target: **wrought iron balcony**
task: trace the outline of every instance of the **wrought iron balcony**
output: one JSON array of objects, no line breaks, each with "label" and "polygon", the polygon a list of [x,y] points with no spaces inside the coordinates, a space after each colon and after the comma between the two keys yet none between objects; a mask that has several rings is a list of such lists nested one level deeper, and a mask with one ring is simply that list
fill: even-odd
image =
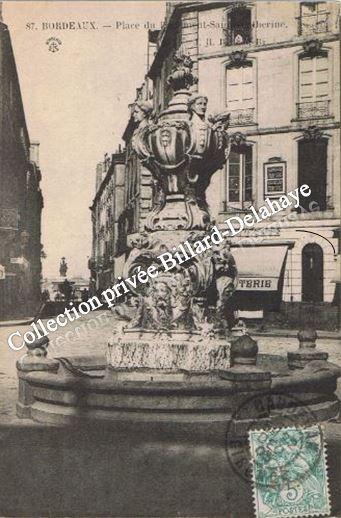
[{"label": "wrought iron balcony", "polygon": [[18,228],[18,211],[17,209],[7,208],[0,208],[0,229],[13,230],[17,230]]},{"label": "wrought iron balcony", "polygon": [[230,113],[230,126],[242,126],[255,123],[254,122],[254,113],[255,109],[253,108],[246,108],[248,109],[244,109],[232,110]]},{"label": "wrought iron balcony", "polygon": [[330,100],[323,100],[319,101],[298,103],[297,104],[297,118],[300,120],[306,120],[315,119],[326,118],[330,116],[330,111],[329,107],[330,103]]},{"label": "wrought iron balcony", "polygon": [[329,12],[322,12],[316,13],[308,14],[298,17],[298,34],[301,36],[324,33],[329,31]]}]

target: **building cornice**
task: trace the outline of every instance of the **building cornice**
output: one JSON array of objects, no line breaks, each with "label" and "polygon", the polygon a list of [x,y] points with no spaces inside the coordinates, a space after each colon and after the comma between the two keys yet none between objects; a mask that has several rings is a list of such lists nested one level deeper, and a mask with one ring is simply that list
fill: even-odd
[{"label": "building cornice", "polygon": [[[280,49],[284,48],[297,47],[303,47],[304,43],[313,39],[313,35],[309,37],[298,37],[294,40],[289,40],[259,45],[249,45],[251,44],[244,45],[224,46],[221,50],[203,53],[198,53],[198,60],[205,60],[213,58],[225,57],[229,56],[233,52],[239,50],[247,51],[248,54],[258,52]],[[326,43],[335,41],[339,41],[339,34],[330,34],[332,35],[322,36],[318,38],[322,43]]]},{"label": "building cornice", "polygon": [[[272,134],[285,133],[290,133],[294,132],[297,133],[302,132],[307,129],[307,127],[314,125],[323,130],[334,129],[340,129],[340,122],[329,122],[314,120],[295,121],[295,125],[290,125],[278,127],[271,127],[251,129],[246,129],[246,127],[239,127],[243,130],[242,133],[246,136],[252,136]],[[237,127],[235,126],[229,130],[233,130]]]}]

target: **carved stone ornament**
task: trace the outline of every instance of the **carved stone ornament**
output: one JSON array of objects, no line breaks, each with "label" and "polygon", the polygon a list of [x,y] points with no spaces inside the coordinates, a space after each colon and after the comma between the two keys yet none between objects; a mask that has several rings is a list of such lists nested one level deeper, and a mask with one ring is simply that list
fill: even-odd
[{"label": "carved stone ornament", "polygon": [[189,89],[197,80],[192,73],[193,62],[191,58],[182,54],[177,54],[174,59],[173,71],[168,78],[168,82],[172,87],[174,94],[167,107],[159,116],[157,121],[153,120],[145,109],[146,117],[141,112],[144,107],[137,111],[135,120],[138,125],[133,136],[132,145],[143,166],[151,172],[160,195],[146,221],[146,229],[152,231],[181,229],[186,230],[196,229],[201,230],[209,228],[210,218],[205,193],[213,174],[225,164],[228,145],[227,129],[229,124],[229,114],[220,114],[213,118],[206,117],[207,97],[202,94],[192,95]]},{"label": "carved stone ornament", "polygon": [[315,39],[311,39],[313,40],[306,41],[303,43],[303,47],[305,55],[310,57],[314,57],[321,54],[321,51],[323,43],[321,40]]},{"label": "carved stone ornament", "polygon": [[319,127],[315,126],[309,126],[308,128],[303,131],[303,139],[307,141],[315,141],[320,140],[323,136],[323,132]]},{"label": "carved stone ornament", "polygon": [[242,146],[246,144],[246,137],[243,133],[239,132],[233,133],[235,134],[230,135],[230,144],[236,147],[238,147]]},{"label": "carved stone ornament", "polygon": [[243,50],[236,50],[229,55],[229,59],[228,68],[237,68],[245,66],[251,66],[251,62],[247,59],[247,52]]},{"label": "carved stone ornament", "polygon": [[193,62],[190,56],[179,53],[175,53],[173,60],[173,66],[172,73],[167,77],[167,82],[172,88],[174,92],[183,89],[187,89],[198,82],[198,78],[192,75]]}]

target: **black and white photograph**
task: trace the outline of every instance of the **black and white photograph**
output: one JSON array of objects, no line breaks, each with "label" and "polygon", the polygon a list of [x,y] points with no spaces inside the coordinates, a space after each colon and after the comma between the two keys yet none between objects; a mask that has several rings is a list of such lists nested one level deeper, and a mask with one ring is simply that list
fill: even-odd
[{"label": "black and white photograph", "polygon": [[260,0],[5,0],[0,2],[0,518],[293,518],[321,516],[341,518],[341,344],[340,1]]}]

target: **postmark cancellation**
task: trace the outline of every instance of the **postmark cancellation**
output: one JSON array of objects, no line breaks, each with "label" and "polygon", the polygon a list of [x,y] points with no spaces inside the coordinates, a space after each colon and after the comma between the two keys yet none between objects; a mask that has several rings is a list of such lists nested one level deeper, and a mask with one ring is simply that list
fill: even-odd
[{"label": "postmark cancellation", "polygon": [[325,446],[323,438],[322,428],[318,425],[302,427],[287,427],[278,429],[260,430],[250,430],[249,435],[253,480],[253,492],[256,518],[279,518],[285,516],[292,518],[314,516],[328,516],[330,512],[330,501]]}]

